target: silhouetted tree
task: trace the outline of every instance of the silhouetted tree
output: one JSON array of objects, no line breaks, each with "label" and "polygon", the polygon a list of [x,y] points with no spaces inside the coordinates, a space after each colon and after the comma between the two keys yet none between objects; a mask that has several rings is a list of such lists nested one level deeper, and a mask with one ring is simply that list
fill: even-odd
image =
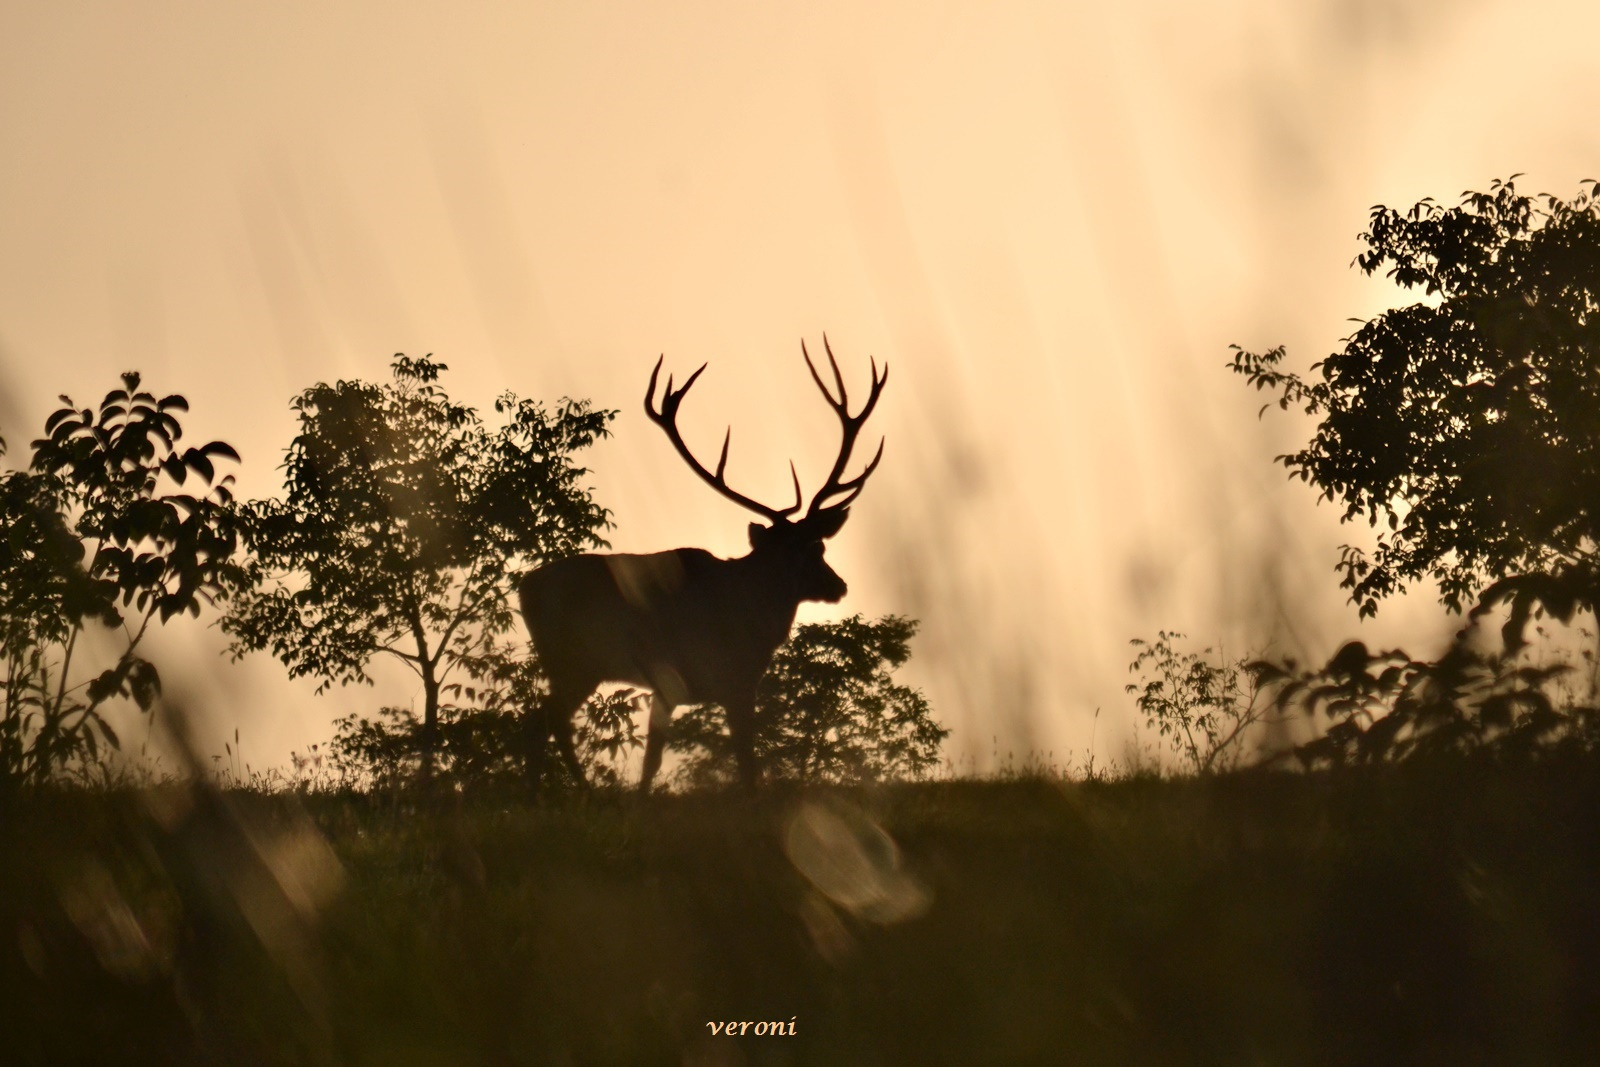
[{"label": "silhouetted tree", "polygon": [[[160,690],[157,669],[137,653],[151,626],[223,596],[244,577],[234,558],[237,538],[230,493],[231,475],[217,480],[215,459],[239,460],[233,447],[218,441],[180,451],[181,427],[176,415],[189,409],[183,396],[157,397],[141,390],[139,374],[123,374],[123,388],[108,392],[97,413],[62,397],[65,406],[48,419],[27,471],[0,471],[0,741],[0,784],[40,783],[73,760],[97,758],[102,744],[119,747],[118,737],[100,713],[108,700],[127,696],[148,712]],[[95,638],[109,635],[121,651],[111,666],[93,671]]]},{"label": "silhouetted tree", "polygon": [[1474,652],[1468,627],[1438,662],[1419,662],[1400,650],[1375,654],[1353,641],[1313,672],[1255,663],[1263,682],[1277,687],[1277,704],[1326,713],[1335,721],[1325,735],[1298,751],[1307,764],[1337,764],[1439,753],[1535,751],[1559,744],[1594,747],[1596,710],[1552,688],[1571,666],[1531,662],[1522,654],[1529,619],[1546,612],[1565,623],[1600,604],[1600,201],[1600,183],[1592,182],[1568,203],[1549,195],[1523,196],[1508,179],[1447,209],[1427,199],[1404,212],[1376,206],[1356,264],[1369,275],[1383,268],[1402,288],[1423,290],[1424,300],[1365,321],[1339,351],[1315,366],[1311,381],[1281,369],[1282,347],[1257,355],[1236,348],[1232,367],[1256,386],[1322,419],[1310,444],[1278,461],[1344,508],[1344,522],[1364,516],[1379,532],[1373,554],[1345,545],[1341,555],[1342,582],[1364,617],[1410,581],[1431,576],[1452,612],[1471,604],[1474,619],[1509,603],[1500,654]]},{"label": "silhouetted tree", "polygon": [[[758,689],[755,748],[767,775],[781,780],[841,782],[923,777],[938,762],[940,746],[949,731],[937,724],[921,691],[894,682],[891,672],[908,661],[916,621],[891,615],[870,623],[857,615],[836,623],[800,625],[778,650]],[[712,705],[694,705],[673,723],[670,747],[688,756],[681,776],[692,782],[733,780],[734,752],[723,718]]]},{"label": "silhouetted tree", "polygon": [[1343,519],[1385,524],[1372,555],[1346,545],[1339,566],[1363,617],[1375,613],[1378,601],[1423,576],[1437,580],[1445,605],[1456,611],[1479,595],[1479,613],[1509,599],[1508,649],[1519,647],[1528,617],[1539,604],[1564,621],[1600,600],[1600,252],[1600,182],[1570,200],[1520,195],[1508,179],[1445,209],[1427,199],[1404,212],[1376,206],[1356,264],[1368,275],[1383,269],[1404,289],[1421,289],[1424,300],[1368,320],[1307,379],[1281,369],[1282,347],[1256,355],[1236,348],[1232,367],[1260,389],[1275,391],[1281,408],[1295,405],[1322,419],[1308,446],[1279,460],[1344,508]]},{"label": "silhouetted tree", "polygon": [[531,565],[607,544],[598,533],[609,525],[609,513],[593,501],[572,455],[605,435],[615,413],[565,398],[553,410],[506,393],[494,403],[504,425],[487,429],[474,409],[454,403],[436,383],[446,364],[397,355],[391,385],[349,381],[313,386],[292,402],[302,429],[286,453],[286,498],[253,501],[243,508],[245,537],[254,553],[253,588],[240,595],[224,623],[236,653],[270,648],[295,677],[318,677],[320,693],[333,683],[370,682],[367,665],[380,653],[395,657],[416,673],[423,687],[423,771],[427,775],[438,736],[441,696],[451,675],[474,690],[532,692],[537,671],[505,636],[515,621],[507,597],[509,580]]}]

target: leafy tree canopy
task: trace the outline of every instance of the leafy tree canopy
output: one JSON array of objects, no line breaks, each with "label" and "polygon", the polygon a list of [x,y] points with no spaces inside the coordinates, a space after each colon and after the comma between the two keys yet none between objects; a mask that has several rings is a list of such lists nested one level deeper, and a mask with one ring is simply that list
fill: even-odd
[{"label": "leafy tree canopy", "polygon": [[526,567],[605,543],[598,533],[609,525],[609,513],[593,501],[572,455],[605,435],[615,413],[564,399],[552,409],[506,392],[494,403],[503,425],[487,428],[475,410],[453,402],[436,382],[447,365],[398,355],[392,365],[394,383],[380,386],[354,380],[315,385],[292,402],[302,427],[284,461],[286,497],[250,502],[244,509],[246,538],[254,554],[253,588],[240,596],[223,627],[233,636],[235,653],[269,648],[296,677],[318,677],[323,685],[369,682],[368,664],[380,653],[396,657],[417,673],[424,686],[424,722],[430,733],[436,728],[441,688],[453,671],[473,680],[532,670],[517,660],[504,636],[514,625],[507,580]]},{"label": "leafy tree canopy", "polygon": [[1413,579],[1433,577],[1451,611],[1482,592],[1481,609],[1508,598],[1514,604],[1507,642],[1516,645],[1534,600],[1561,617],[1600,601],[1600,228],[1600,183],[1592,182],[1571,201],[1522,195],[1508,179],[1447,209],[1427,199],[1404,212],[1375,206],[1356,264],[1368,275],[1384,269],[1403,288],[1422,291],[1423,300],[1364,322],[1339,351],[1313,366],[1309,379],[1281,369],[1282,347],[1256,355],[1236,348],[1232,367],[1257,387],[1322,419],[1310,444],[1279,462],[1343,506],[1345,522],[1363,516],[1381,531],[1372,555],[1347,545],[1338,567],[1363,617]]}]

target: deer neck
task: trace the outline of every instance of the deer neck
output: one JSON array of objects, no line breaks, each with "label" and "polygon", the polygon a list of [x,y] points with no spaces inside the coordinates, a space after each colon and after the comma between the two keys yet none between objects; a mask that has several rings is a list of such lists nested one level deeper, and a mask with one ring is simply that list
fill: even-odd
[{"label": "deer neck", "polygon": [[752,552],[733,561],[738,564],[745,577],[748,589],[757,594],[748,601],[752,627],[766,637],[776,636],[778,644],[786,638],[793,623],[801,599],[795,591],[795,583],[783,561],[757,552]]}]

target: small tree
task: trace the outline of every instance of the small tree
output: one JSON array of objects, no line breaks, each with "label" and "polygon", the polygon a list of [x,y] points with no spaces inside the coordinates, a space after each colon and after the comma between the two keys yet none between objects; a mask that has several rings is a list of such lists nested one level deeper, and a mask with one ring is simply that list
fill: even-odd
[{"label": "small tree", "polygon": [[255,555],[252,588],[240,596],[224,624],[236,653],[270,648],[295,677],[318,677],[320,694],[334,683],[369,682],[368,665],[379,654],[395,657],[418,675],[423,687],[423,773],[430,774],[447,679],[528,689],[537,684],[535,670],[506,635],[515,625],[508,585],[528,566],[606,544],[598,534],[609,525],[609,513],[593,501],[572,455],[605,435],[615,413],[565,398],[552,410],[506,392],[494,404],[504,424],[489,430],[472,408],[454,403],[436,383],[446,364],[397,355],[389,386],[348,381],[315,385],[292,402],[302,429],[286,453],[286,498],[254,501],[245,507],[245,536]]},{"label": "small tree", "polygon": [[1410,581],[1430,576],[1438,582],[1445,606],[1456,612],[1480,592],[1479,611],[1511,601],[1505,641],[1514,650],[1533,609],[1540,604],[1565,621],[1600,602],[1600,315],[1600,182],[1570,200],[1519,195],[1512,181],[1496,182],[1487,193],[1466,193],[1458,207],[1446,209],[1426,199],[1405,212],[1375,206],[1357,265],[1368,275],[1384,268],[1402,289],[1420,289],[1430,299],[1386,312],[1360,326],[1339,351],[1314,366],[1311,381],[1281,370],[1282,347],[1257,355],[1236,348],[1232,368],[1258,388],[1276,392],[1280,408],[1295,405],[1322,419],[1310,444],[1278,461],[1345,509],[1342,518],[1386,525],[1371,556],[1353,546],[1342,548],[1343,583],[1364,617]]},{"label": "small tree", "polygon": [[[909,642],[918,627],[916,621],[891,615],[870,623],[858,615],[837,623],[801,625],[778,651],[758,690],[756,752],[767,774],[780,780],[840,782],[923,776],[938,763],[940,747],[948,732],[935,721],[922,692],[896,683],[890,673],[909,659]],[[688,755],[680,776],[691,783],[732,780],[733,750],[721,713],[712,705],[696,705],[674,722],[670,747]]]},{"label": "small tree", "polygon": [[[234,558],[237,540],[228,476],[217,480],[214,459],[239,457],[222,441],[180,451],[181,428],[176,414],[189,409],[183,396],[157,397],[141,390],[138,373],[123,374],[123,388],[108,392],[96,413],[69,400],[45,422],[46,437],[34,442],[30,470],[0,473],[0,784],[39,784],[73,761],[98,757],[102,745],[119,748],[119,738],[100,713],[109,700],[130,697],[147,712],[159,691],[159,672],[137,653],[151,626],[223,597],[244,575]],[[121,650],[112,664],[96,671],[84,647],[96,630],[110,632]]]},{"label": "small tree", "polygon": [[1254,727],[1268,722],[1272,704],[1262,692],[1256,667],[1244,660],[1208,662],[1214,651],[1207,647],[1199,653],[1179,652],[1172,643],[1185,635],[1161,630],[1153,644],[1134,638],[1130,643],[1139,650],[1128,671],[1140,675],[1140,684],[1127,685],[1148,725],[1166,739],[1172,749],[1196,775],[1238,767],[1244,755],[1244,743]]}]

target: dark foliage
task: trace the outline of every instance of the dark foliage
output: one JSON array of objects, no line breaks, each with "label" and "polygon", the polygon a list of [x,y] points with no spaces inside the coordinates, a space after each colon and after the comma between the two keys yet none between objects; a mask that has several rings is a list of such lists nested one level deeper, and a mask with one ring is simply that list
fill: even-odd
[{"label": "dark foliage", "polygon": [[[803,782],[848,782],[923,777],[939,760],[940,745],[949,732],[937,724],[922,692],[896,683],[891,672],[906,663],[917,622],[892,615],[870,623],[858,615],[837,623],[801,625],[778,651],[760,685],[757,700],[756,752],[768,777]],[[693,784],[733,781],[733,746],[722,716],[712,705],[696,705],[673,722],[670,747],[687,756],[679,777]]]},{"label": "dark foliage", "polygon": [[[45,437],[35,441],[29,470],[0,472],[0,672],[0,784],[40,783],[75,761],[96,759],[104,746],[118,747],[120,741],[100,713],[107,701],[128,697],[148,712],[161,688],[157,669],[137,652],[152,623],[199,611],[238,586],[245,572],[234,560],[237,532],[229,487],[233,476],[217,477],[217,459],[239,460],[234,448],[218,440],[185,450],[178,415],[189,408],[182,396],[160,398],[141,390],[139,374],[123,374],[123,387],[107,393],[97,411],[78,407],[70,398],[45,422]],[[111,665],[95,671],[85,634],[100,638],[110,631],[120,651]]]},{"label": "dark foliage", "polygon": [[311,387],[292,402],[302,427],[285,458],[286,497],[246,504],[244,534],[254,554],[252,588],[240,596],[224,623],[236,654],[269,648],[296,677],[318,677],[324,690],[333,683],[368,682],[367,665],[380,653],[396,657],[423,682],[423,743],[434,740],[448,690],[467,699],[451,709],[454,721],[475,721],[469,710],[501,711],[508,691],[527,692],[537,684],[535,670],[508,634],[515,622],[507,591],[519,574],[539,563],[605,544],[598,533],[609,525],[609,513],[593,501],[572,456],[604,435],[615,412],[593,409],[586,401],[562,400],[553,410],[507,393],[494,403],[503,425],[489,430],[474,409],[454,403],[436,383],[446,364],[398,356],[390,385],[348,381]]},{"label": "dark foliage", "polygon": [[[1594,751],[1600,742],[1600,709],[1560,693],[1556,686],[1575,669],[1567,663],[1535,664],[1514,656],[1486,656],[1474,653],[1463,639],[1435,662],[1416,661],[1400,650],[1371,653],[1359,640],[1345,644],[1320,670],[1301,672],[1262,662],[1251,665],[1262,685],[1276,690],[1275,703],[1282,709],[1300,708],[1314,716],[1324,714],[1333,722],[1325,734],[1295,751],[1307,767],[1336,766],[1447,756],[1487,755],[1518,759]],[[1586,649],[1580,654],[1592,667],[1593,651]]]},{"label": "dark foliage", "polygon": [[[940,743],[949,732],[937,724],[921,692],[895,683],[890,672],[907,661],[914,621],[891,616],[870,624],[856,616],[838,623],[801,626],[779,650],[760,690],[756,743],[770,777],[799,782],[849,782],[923,777],[938,763]],[[454,687],[458,694],[481,703],[441,709],[437,775],[466,789],[514,783],[521,775],[521,727],[512,712],[529,698],[511,686],[483,691]],[[407,709],[385,708],[377,720],[353,716],[339,720],[333,758],[350,780],[385,788],[412,780],[425,754],[423,724]],[[625,782],[624,757],[642,744],[637,715],[645,706],[638,691],[626,688],[591,697],[576,720],[575,744],[588,779],[618,787]],[[670,747],[686,756],[677,779],[690,787],[724,786],[735,780],[732,744],[719,708],[698,704],[673,721]]]},{"label": "dark foliage", "polygon": [[[470,792],[498,786],[511,791],[523,783],[523,733],[514,708],[446,704],[441,707],[434,754],[436,779]],[[350,715],[337,721],[332,749],[335,762],[347,779],[357,785],[382,790],[403,788],[415,780],[429,754],[424,725],[409,709],[385,707],[376,719]],[[635,719],[638,693],[628,688],[603,695],[597,694],[588,700],[576,720],[574,744],[587,775],[587,782],[564,782],[568,786],[581,786],[593,781],[605,786],[624,785],[623,761],[626,754],[644,744]]]},{"label": "dark foliage", "polygon": [[1381,532],[1372,556],[1351,545],[1342,550],[1343,583],[1364,617],[1410,581],[1428,576],[1437,581],[1445,604],[1457,612],[1482,591],[1481,608],[1512,602],[1507,641],[1514,648],[1536,603],[1566,621],[1576,608],[1594,609],[1600,589],[1600,239],[1600,182],[1570,200],[1520,195],[1508,180],[1445,209],[1427,199],[1405,212],[1375,206],[1357,265],[1368,275],[1383,269],[1404,289],[1420,289],[1426,299],[1367,321],[1307,379],[1281,369],[1282,347],[1258,354],[1237,350],[1231,367],[1258,388],[1277,393],[1279,407],[1299,406],[1322,421],[1307,447],[1279,459],[1291,472],[1343,507],[1346,521],[1363,516]]}]

